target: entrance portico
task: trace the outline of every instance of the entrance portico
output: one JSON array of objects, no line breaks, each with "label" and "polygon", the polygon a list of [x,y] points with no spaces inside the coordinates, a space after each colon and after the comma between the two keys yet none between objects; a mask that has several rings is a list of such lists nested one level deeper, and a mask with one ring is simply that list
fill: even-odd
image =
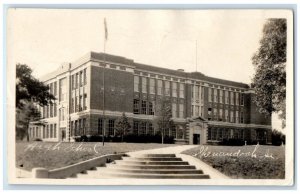
[{"label": "entrance portico", "polygon": [[207,121],[201,117],[197,117],[189,120],[189,144],[193,144],[202,145],[207,143]]}]

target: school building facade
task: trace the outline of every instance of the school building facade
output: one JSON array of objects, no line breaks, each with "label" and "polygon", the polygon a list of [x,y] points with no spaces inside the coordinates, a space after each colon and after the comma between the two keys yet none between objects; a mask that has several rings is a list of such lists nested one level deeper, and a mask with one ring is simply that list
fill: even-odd
[{"label": "school building facade", "polygon": [[167,130],[166,135],[175,137],[175,143],[192,144],[201,144],[218,143],[225,139],[241,139],[249,142],[256,141],[267,143],[271,143],[271,118],[259,113],[252,100],[255,94],[247,84],[224,80],[207,76],[199,72],[186,72],[182,69],[174,70],[137,63],[130,59],[123,57],[94,52],[90,52],[74,62],[64,64],[58,69],[40,79],[49,86],[51,92],[56,98],[55,104],[38,108],[42,116],[41,121],[45,123],[42,127],[34,123],[30,123],[29,134],[31,139],[39,138],[45,141],[61,141],[72,142],[76,136],[89,135],[112,136],[116,135],[115,127],[117,119],[124,113],[130,118],[131,126],[130,132],[138,135],[153,134],[158,132],[153,122],[156,115],[156,110],[162,98],[167,98],[171,101],[172,116],[175,126]]}]

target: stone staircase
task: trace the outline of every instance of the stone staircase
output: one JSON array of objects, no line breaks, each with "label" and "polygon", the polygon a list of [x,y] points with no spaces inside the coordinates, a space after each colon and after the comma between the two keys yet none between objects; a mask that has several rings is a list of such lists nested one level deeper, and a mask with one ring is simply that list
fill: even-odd
[{"label": "stone staircase", "polygon": [[94,169],[86,171],[82,173],[76,174],[78,175],[72,178],[127,178],[160,179],[210,179],[209,175],[203,173],[203,171],[199,169],[185,161],[178,157],[174,154],[143,154],[138,156],[128,157],[123,157],[123,160],[117,160],[107,164],[106,167],[95,167]]}]

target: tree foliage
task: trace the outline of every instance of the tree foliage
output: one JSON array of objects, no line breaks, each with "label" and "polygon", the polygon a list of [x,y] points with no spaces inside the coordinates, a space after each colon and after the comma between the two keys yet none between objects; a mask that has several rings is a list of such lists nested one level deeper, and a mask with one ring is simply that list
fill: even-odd
[{"label": "tree foliage", "polygon": [[286,54],[287,28],[286,19],[269,19],[264,26],[262,39],[260,41],[260,46],[258,50],[254,55],[252,59],[252,63],[254,64],[256,72],[252,81],[252,86],[256,93],[256,96],[254,100],[259,109],[260,112],[265,114],[270,115],[274,112],[279,114],[283,122],[283,126],[285,126],[286,86]]},{"label": "tree foliage", "polygon": [[120,135],[122,138],[121,142],[122,141],[123,143],[123,139],[124,135],[126,135],[129,131],[129,130],[131,127],[130,122],[129,124],[128,118],[125,114],[124,112],[122,115],[123,116],[119,118],[117,122],[115,130],[116,130],[116,135]]},{"label": "tree foliage", "polygon": [[26,65],[24,64],[17,64],[16,69],[16,107],[21,108],[23,107],[24,103],[29,102],[27,101],[32,101],[39,104],[40,106],[44,106],[50,104],[55,98],[53,95],[49,93],[49,87],[47,86],[42,82],[32,76],[32,69]]},{"label": "tree foliage", "polygon": [[29,136],[28,132],[29,124],[30,122],[35,121],[37,125],[41,125],[44,123],[39,122],[41,116],[39,112],[34,104],[37,104],[41,106],[45,106],[52,103],[56,99],[49,91],[49,87],[42,82],[32,76],[32,72],[31,68],[26,65],[22,64],[17,64],[16,69],[16,138],[20,139],[22,140],[26,135],[29,141]]},{"label": "tree foliage", "polygon": [[174,125],[174,123],[172,119],[172,115],[171,102],[169,98],[165,97],[161,98],[163,99],[160,99],[156,107],[156,116],[154,120],[154,123],[157,129],[161,134],[162,138],[162,143],[164,143],[164,138],[166,131],[170,130]]}]

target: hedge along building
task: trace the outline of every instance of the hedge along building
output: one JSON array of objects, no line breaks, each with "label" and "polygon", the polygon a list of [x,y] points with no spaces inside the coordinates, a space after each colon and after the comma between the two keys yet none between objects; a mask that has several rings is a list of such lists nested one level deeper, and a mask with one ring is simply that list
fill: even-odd
[{"label": "hedge along building", "polygon": [[31,138],[40,138],[44,141],[74,141],[74,136],[95,135],[116,136],[116,119],[124,113],[130,118],[131,126],[130,133],[139,135],[154,134],[158,132],[153,121],[157,114],[156,108],[160,106],[160,99],[165,98],[170,99],[172,110],[172,118],[175,124],[173,128],[167,130],[166,135],[175,137],[175,143],[199,144],[216,143],[230,139],[237,139],[252,142],[271,143],[271,118],[259,113],[256,106],[252,101],[254,94],[247,84],[209,77],[199,72],[184,72],[184,70],[173,70],[137,63],[127,58],[100,53],[90,52],[73,63],[64,64],[57,70],[43,77],[42,81],[49,85],[50,91],[57,99],[54,104],[43,107],[38,107],[42,116],[43,127],[31,122],[29,133]]}]

